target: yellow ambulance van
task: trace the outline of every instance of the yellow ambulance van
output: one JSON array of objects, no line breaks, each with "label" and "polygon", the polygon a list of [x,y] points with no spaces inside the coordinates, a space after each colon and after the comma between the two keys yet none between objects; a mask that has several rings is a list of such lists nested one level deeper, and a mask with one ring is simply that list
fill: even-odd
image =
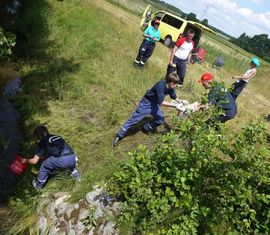
[{"label": "yellow ambulance van", "polygon": [[174,46],[174,43],[177,41],[178,37],[185,36],[185,34],[189,29],[193,29],[195,32],[194,40],[195,44],[195,48],[197,46],[204,30],[214,33],[215,33],[213,30],[197,22],[191,21],[186,20],[174,14],[164,11],[158,11],[154,13],[153,12],[153,7],[150,5],[148,5],[144,12],[142,16],[141,25],[140,25],[142,30],[144,30],[150,23],[151,25],[151,20],[156,19],[160,20],[160,24],[159,28],[161,36],[161,40],[162,40],[165,46],[170,47]]}]

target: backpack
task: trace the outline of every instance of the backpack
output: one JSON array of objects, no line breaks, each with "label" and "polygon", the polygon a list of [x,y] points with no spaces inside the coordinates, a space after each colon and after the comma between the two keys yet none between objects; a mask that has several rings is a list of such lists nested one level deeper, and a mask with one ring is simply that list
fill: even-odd
[{"label": "backpack", "polygon": [[47,142],[47,153],[51,156],[57,157],[61,155],[61,154],[65,148],[65,143],[64,139],[60,136],[54,135],[52,135],[48,137]]}]

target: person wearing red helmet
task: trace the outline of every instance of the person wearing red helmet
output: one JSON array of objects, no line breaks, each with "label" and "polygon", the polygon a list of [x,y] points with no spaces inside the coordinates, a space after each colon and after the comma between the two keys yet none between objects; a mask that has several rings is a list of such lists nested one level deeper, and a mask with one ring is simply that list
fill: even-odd
[{"label": "person wearing red helmet", "polygon": [[237,107],[234,99],[230,92],[224,87],[220,84],[218,84],[214,86],[213,85],[214,76],[210,73],[204,73],[201,77],[201,78],[198,82],[202,84],[203,87],[207,90],[209,90],[208,97],[208,104],[210,105],[214,105],[218,107],[224,111],[222,115],[219,115],[218,120],[222,123],[224,123],[232,119],[236,116],[237,112]]},{"label": "person wearing red helmet", "polygon": [[144,37],[144,39],[140,46],[138,54],[134,62],[134,66],[139,66],[137,67],[143,68],[145,64],[151,56],[152,55],[155,48],[156,44],[160,39],[160,32],[158,29],[160,22],[160,21],[156,19],[152,21],[151,26],[148,26],[145,30],[143,35]]}]

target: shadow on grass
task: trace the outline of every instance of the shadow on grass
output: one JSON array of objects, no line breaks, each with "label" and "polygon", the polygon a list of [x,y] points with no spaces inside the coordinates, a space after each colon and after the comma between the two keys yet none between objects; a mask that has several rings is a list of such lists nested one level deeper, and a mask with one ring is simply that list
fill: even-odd
[{"label": "shadow on grass", "polygon": [[23,120],[31,120],[31,117],[38,113],[41,114],[48,114],[48,109],[47,105],[49,100],[59,100],[63,99],[64,93],[70,85],[71,80],[64,75],[70,74],[79,68],[79,64],[74,63],[70,60],[62,58],[57,58],[59,59],[54,59],[46,65],[40,66],[36,69],[29,72],[24,75],[23,80],[23,92],[16,99],[16,106]]},{"label": "shadow on grass", "polygon": [[63,98],[64,92],[70,85],[71,80],[66,77],[78,70],[80,65],[74,62],[72,58],[62,58],[57,56],[57,51],[48,52],[48,48],[52,49],[55,45],[55,41],[48,40],[50,30],[47,19],[51,11],[51,7],[47,0],[30,0],[28,1],[23,1],[20,10],[13,27],[14,33],[16,33],[17,39],[15,53],[21,63],[29,65],[30,69],[24,73],[22,78],[23,86],[23,92],[16,98],[15,103],[21,117],[23,127],[26,119],[28,124],[29,122],[28,131],[33,128],[37,123],[34,123],[32,117],[36,114],[48,114],[48,109],[47,105],[49,100],[60,100]]},{"label": "shadow on grass", "polygon": [[[47,0],[30,0],[28,1],[23,1],[12,30],[17,35],[15,54],[18,64],[24,65],[24,71],[22,75],[22,91],[14,100],[15,105],[20,117],[20,125],[22,132],[22,136],[24,140],[22,144],[22,151],[24,156],[31,156],[34,151],[34,145],[29,143],[29,137],[32,131],[38,124],[35,118],[38,115],[49,114],[48,102],[52,100],[59,100],[63,99],[64,93],[72,83],[70,78],[73,73],[79,69],[80,65],[74,62],[72,58],[62,58],[57,55],[57,50],[50,50],[55,48],[55,42],[48,39],[50,31],[47,19],[51,11],[51,7]],[[31,189],[28,193],[24,193],[30,188],[30,180],[33,176],[30,172],[26,172],[22,178],[15,180],[18,182],[15,191],[12,192],[15,197],[25,201],[29,195],[31,197],[36,193]]]}]

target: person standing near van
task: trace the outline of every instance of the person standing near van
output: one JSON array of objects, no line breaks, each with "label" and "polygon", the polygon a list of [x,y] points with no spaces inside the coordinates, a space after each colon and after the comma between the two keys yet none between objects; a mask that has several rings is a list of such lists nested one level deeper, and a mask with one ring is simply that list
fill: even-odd
[{"label": "person standing near van", "polygon": [[155,48],[156,44],[160,39],[160,32],[158,29],[160,22],[160,21],[156,19],[151,22],[151,26],[148,26],[145,30],[143,35],[144,39],[140,46],[138,54],[134,62],[134,65],[139,67],[143,68],[145,64],[151,56]]},{"label": "person standing near van", "polygon": [[232,79],[237,79],[237,81],[232,84],[232,89],[231,93],[235,101],[237,98],[247,85],[250,80],[255,76],[257,71],[256,68],[260,66],[260,62],[259,59],[254,57],[254,58],[251,59],[250,63],[250,67],[243,75],[239,76],[232,76]]},{"label": "person standing near van", "polygon": [[183,85],[185,76],[186,76],[186,69],[190,62],[191,58],[191,53],[194,48],[195,44],[193,40],[195,33],[196,32],[192,29],[188,29],[186,37],[182,37],[177,40],[171,54],[169,63],[172,67],[175,63],[176,67],[177,74],[179,77],[180,81],[179,85]]}]

